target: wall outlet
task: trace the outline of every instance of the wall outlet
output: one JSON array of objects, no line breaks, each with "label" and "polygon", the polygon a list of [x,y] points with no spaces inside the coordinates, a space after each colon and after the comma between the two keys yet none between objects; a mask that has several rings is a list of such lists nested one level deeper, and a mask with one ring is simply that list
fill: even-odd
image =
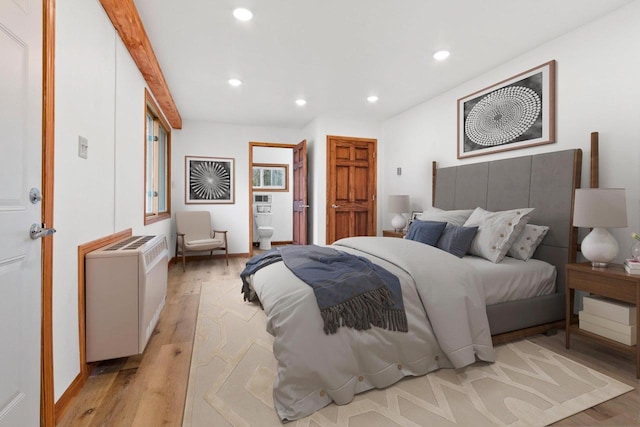
[{"label": "wall outlet", "polygon": [[79,136],[78,141],[78,156],[81,158],[88,159],[88,139],[81,136]]}]

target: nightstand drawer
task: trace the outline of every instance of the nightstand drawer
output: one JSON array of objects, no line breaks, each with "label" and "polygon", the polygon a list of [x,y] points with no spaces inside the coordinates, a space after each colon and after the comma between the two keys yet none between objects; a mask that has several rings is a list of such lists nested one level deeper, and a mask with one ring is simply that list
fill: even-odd
[{"label": "nightstand drawer", "polygon": [[384,230],[383,231],[383,237],[389,237],[404,238],[404,237],[406,234],[406,232],[404,231]]},{"label": "nightstand drawer", "polygon": [[570,287],[576,289],[600,295],[605,295],[611,298],[631,303],[636,303],[637,282],[637,278],[631,277],[627,280],[620,276],[612,278],[603,273],[603,269],[575,271],[571,269],[567,269],[567,281]]}]

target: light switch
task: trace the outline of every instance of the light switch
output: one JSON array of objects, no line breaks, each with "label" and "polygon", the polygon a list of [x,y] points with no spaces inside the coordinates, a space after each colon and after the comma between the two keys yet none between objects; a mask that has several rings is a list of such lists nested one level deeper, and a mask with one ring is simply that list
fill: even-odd
[{"label": "light switch", "polygon": [[397,167],[397,175],[400,176],[402,175],[402,169],[401,167]]},{"label": "light switch", "polygon": [[78,141],[78,156],[81,158],[87,159],[88,157],[88,139],[81,136],[79,136]]}]

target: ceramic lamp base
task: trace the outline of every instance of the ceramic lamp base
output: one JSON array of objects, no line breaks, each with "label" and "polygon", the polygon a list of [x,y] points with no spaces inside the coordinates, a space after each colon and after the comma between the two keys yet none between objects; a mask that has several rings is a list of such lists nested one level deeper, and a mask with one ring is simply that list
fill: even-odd
[{"label": "ceramic lamp base", "polygon": [[395,231],[399,231],[403,230],[406,225],[406,220],[403,215],[399,214],[397,214],[392,218],[391,223],[392,227],[393,226]]},{"label": "ceramic lamp base", "polygon": [[602,268],[606,267],[618,254],[618,243],[608,231],[604,228],[594,228],[584,239],[581,244],[581,251],[584,257],[591,262],[593,267]]}]

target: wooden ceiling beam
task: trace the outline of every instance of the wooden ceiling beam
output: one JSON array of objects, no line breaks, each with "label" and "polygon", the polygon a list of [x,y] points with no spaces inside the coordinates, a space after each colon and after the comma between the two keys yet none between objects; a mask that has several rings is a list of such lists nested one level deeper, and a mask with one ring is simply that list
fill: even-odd
[{"label": "wooden ceiling beam", "polygon": [[177,129],[182,129],[182,119],[173,99],[163,74],[136,8],[132,0],[99,0],[144,78],[171,127]]}]

